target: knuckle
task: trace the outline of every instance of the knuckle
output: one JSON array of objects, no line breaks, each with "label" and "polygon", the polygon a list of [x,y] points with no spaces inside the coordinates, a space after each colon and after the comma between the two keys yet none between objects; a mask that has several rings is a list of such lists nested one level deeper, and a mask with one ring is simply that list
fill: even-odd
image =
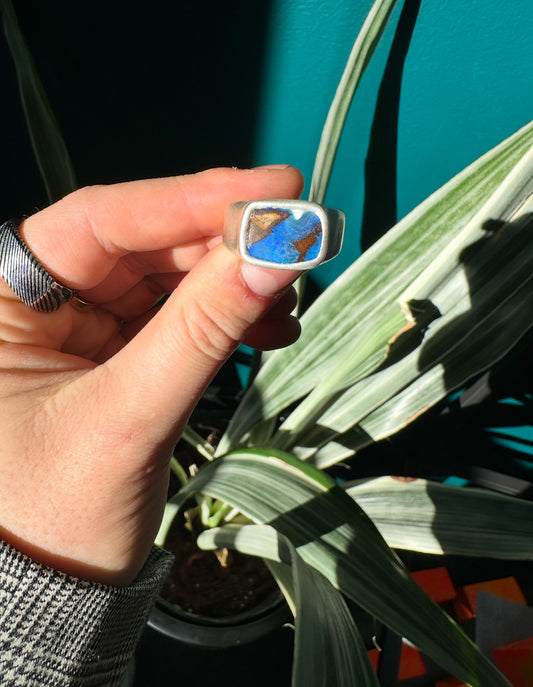
[{"label": "knuckle", "polygon": [[207,303],[198,303],[184,316],[184,329],[182,333],[189,341],[191,345],[203,355],[218,362],[224,360],[237,346],[251,324],[233,313],[226,313]]},{"label": "knuckle", "polygon": [[124,223],[125,216],[135,226],[127,205],[123,202],[117,185],[93,185],[83,187],[75,191],[64,199],[73,213],[73,222],[79,232],[91,234],[101,246],[110,254],[123,254],[124,250],[115,246],[107,230],[119,223]]}]

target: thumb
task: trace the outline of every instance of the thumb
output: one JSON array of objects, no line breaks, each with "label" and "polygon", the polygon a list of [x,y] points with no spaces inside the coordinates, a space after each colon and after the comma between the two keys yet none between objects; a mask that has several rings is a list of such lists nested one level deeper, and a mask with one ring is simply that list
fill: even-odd
[{"label": "thumb", "polygon": [[[136,435],[141,428],[145,440],[159,444],[177,440],[190,414],[209,382],[253,326],[262,318],[291,283],[300,273],[295,271],[266,269],[243,263],[239,256],[221,244],[209,252],[186,276],[161,309],[122,350],[105,363],[107,382],[112,390],[120,387],[125,402],[118,412],[126,425],[135,422]],[[272,321],[271,327],[284,327],[289,322],[287,318]]]}]

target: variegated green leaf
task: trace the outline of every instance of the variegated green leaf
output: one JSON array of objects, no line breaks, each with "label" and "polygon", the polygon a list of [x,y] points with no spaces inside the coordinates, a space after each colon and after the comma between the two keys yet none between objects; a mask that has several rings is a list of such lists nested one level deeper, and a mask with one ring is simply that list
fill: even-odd
[{"label": "variegated green leaf", "polygon": [[[401,308],[398,300],[464,229],[493,195],[508,175],[533,145],[533,122],[525,127],[474,163],[425,201],[364,254],[322,294],[302,318],[303,335],[295,345],[271,355],[243,399],[218,448],[218,455],[246,442],[254,425],[283,414],[286,408],[303,399],[275,437],[276,446],[286,449],[295,444],[296,432],[307,439],[308,433],[350,388],[362,382],[387,359],[391,360],[391,340],[395,341],[397,351],[401,333],[409,326],[411,312]],[[379,426],[384,418],[388,420],[387,431],[394,431],[428,405],[426,398],[418,408],[409,408],[400,423],[389,423],[395,409],[388,406],[384,414],[381,409],[388,399],[378,399],[372,394],[367,399],[361,417],[376,413],[371,420]],[[466,379],[501,355],[510,345],[509,340],[492,354],[490,345],[486,347],[484,360],[476,361],[469,369],[469,359],[458,347],[450,354],[461,361],[461,379]],[[469,293],[464,276],[451,265],[457,280],[450,289],[462,298],[448,314],[455,319],[464,312]],[[419,329],[410,334],[437,334],[440,320],[435,321],[428,332],[424,331],[435,311],[422,310]],[[511,320],[516,312],[518,295],[511,294],[509,304],[504,293],[501,310],[494,319],[506,315]],[[523,330],[528,310],[524,307],[519,309],[520,319],[509,339],[515,341]],[[497,279],[486,293],[493,300],[483,300],[487,311],[499,297]],[[508,288],[529,288],[501,264],[502,270],[512,282]],[[446,392],[440,379],[431,395],[434,401]],[[521,239],[514,236],[513,253],[519,241],[529,239],[522,226]],[[312,445],[313,450],[327,441],[336,439],[330,434]],[[477,293],[485,298],[484,287],[477,274]],[[508,206],[515,208],[517,195],[513,195]],[[529,261],[532,247],[528,242],[526,254]],[[453,326],[469,324],[460,318]],[[352,431],[363,436],[367,428]],[[463,327],[463,338],[469,336],[468,329]],[[385,378],[392,373],[392,366],[386,370]],[[406,361],[413,369],[419,363]],[[528,268],[523,262],[521,275]],[[518,228],[516,224],[508,237]],[[522,198],[526,191],[522,185]]]},{"label": "variegated green leaf", "polygon": [[53,112],[36,70],[35,65],[20,29],[11,0],[1,0],[1,8],[3,17],[5,36],[15,64],[22,104],[36,160],[47,191],[49,201],[54,202],[77,188],[76,179],[66,146]]},{"label": "variegated green leaf", "polygon": [[358,85],[373,55],[396,4],[397,0],[377,0],[373,5],[354,44],[331,106],[323,129],[314,167],[309,196],[309,200],[323,204],[339,142],[349,108]]},{"label": "variegated green leaf", "polygon": [[[523,214],[494,233],[479,234],[463,250],[464,272],[459,271],[431,287],[432,307],[437,303],[441,314],[438,320],[431,324],[420,344],[398,362],[349,389],[316,420],[316,426],[303,432],[289,420],[281,427],[282,444],[274,438],[271,444],[283,448],[292,448],[303,457],[299,435],[303,437],[314,462],[322,467],[329,464],[332,457],[326,442],[332,439],[346,449],[349,444],[352,452],[372,441],[386,437],[396,431],[433,404],[502,357],[531,326],[533,307],[533,215],[526,204]],[[360,431],[345,442],[341,435],[356,425]],[[533,189],[533,154],[532,150],[528,172],[530,185]],[[419,291],[417,302],[423,302],[424,291]],[[313,451],[325,444],[324,450]]]},{"label": "variegated green leaf", "polygon": [[342,596],[325,577],[303,561],[290,541],[271,527],[264,525],[249,525],[241,526],[229,525],[222,528],[204,531],[198,539],[199,546],[204,549],[231,548],[244,553],[269,559],[272,571],[283,578],[283,588],[295,610],[295,646],[292,687],[310,687],[328,685],[339,687],[379,687],[374,670],[369,660],[364,643]]},{"label": "variegated green leaf", "polygon": [[296,458],[281,452],[257,449],[238,451],[207,464],[184,486],[173,500],[177,509],[199,490],[231,504],[256,523],[270,525],[290,541],[304,561],[326,577],[334,586],[400,635],[405,637],[443,667],[474,687],[509,687],[509,683],[477,649],[458,627],[421,589],[412,579],[399,560],[386,544],[362,509],[328,476]]},{"label": "variegated green leaf", "polygon": [[429,553],[474,556],[521,560],[533,560],[533,502],[507,496],[476,488],[461,488],[420,479],[412,482],[401,482],[388,477],[384,477],[347,487],[347,493],[354,498],[372,520],[390,546],[401,549],[409,549]]}]

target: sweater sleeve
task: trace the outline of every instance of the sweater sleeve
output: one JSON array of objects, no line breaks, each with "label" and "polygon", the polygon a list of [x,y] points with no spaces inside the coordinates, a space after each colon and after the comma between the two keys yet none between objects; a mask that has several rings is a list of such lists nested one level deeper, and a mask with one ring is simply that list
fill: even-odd
[{"label": "sweater sleeve", "polygon": [[172,555],[154,547],[144,567],[132,584],[123,588],[93,582],[69,576],[37,563],[0,541],[0,686],[79,687],[103,685],[107,687],[119,685],[134,652],[137,643],[155,599],[172,563]]}]

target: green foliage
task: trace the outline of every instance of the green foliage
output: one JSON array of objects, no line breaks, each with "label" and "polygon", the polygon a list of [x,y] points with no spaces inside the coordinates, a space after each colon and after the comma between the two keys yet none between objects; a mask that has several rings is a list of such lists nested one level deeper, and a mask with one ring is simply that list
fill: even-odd
[{"label": "green foliage", "polygon": [[[189,427],[183,436],[207,462],[193,478],[173,462],[183,487],[167,507],[158,540],[161,544],[175,514],[192,495],[206,529],[198,543],[205,548],[225,546],[267,559],[297,619],[293,686],[336,685],[376,687],[377,681],[343,595],[353,600],[471,686],[509,686],[507,681],[443,612],[414,583],[391,548],[531,559],[533,511],[531,504],[477,490],[456,489],[420,481],[405,485],[385,478],[340,489],[322,469],[344,459],[371,442],[391,435],[475,375],[500,359],[531,325],[533,258],[531,226],[533,175],[533,122],[469,166],[420,205],[354,263],[304,314],[302,338],[293,347],[269,354],[237,410],[213,458],[211,447]],[[20,31],[10,0],[0,0],[6,36],[16,67],[23,106],[37,160],[51,201],[75,189],[76,182],[66,147]],[[309,197],[322,203],[351,100],[396,4],[394,0],[376,0],[354,45],[323,130]],[[257,525],[225,525],[237,511]]]},{"label": "green foliage", "polygon": [[[345,491],[321,471],[287,454],[274,450],[256,449],[236,451],[206,465],[173,499],[174,506],[179,509],[197,490],[225,501],[238,509],[254,522],[269,525],[292,544],[303,561],[329,580],[331,584],[400,635],[405,637],[438,663],[467,683],[476,686],[509,685],[490,661],[480,654],[476,647],[451,619],[424,593],[385,542],[368,516]],[[215,544],[229,544],[227,539],[217,541],[216,535],[211,534]],[[263,556],[271,556],[272,547],[265,546]],[[353,675],[351,685],[358,685]],[[329,641],[337,641],[330,634]]]},{"label": "green foliage", "polygon": [[[295,345],[270,355],[240,404],[217,450],[218,456],[239,445],[265,444],[292,452],[324,468],[353,454],[357,449],[393,433],[503,356],[531,325],[533,264],[530,193],[533,183],[533,122],[478,160],[426,200],[364,254],[322,294],[302,317],[302,335]],[[287,409],[293,410],[280,426],[267,422],[286,413]],[[485,228],[496,223],[499,228],[494,234]]]},{"label": "green foliage", "polygon": [[56,201],[76,189],[77,184],[75,175],[66,146],[53,112],[37,72],[32,58],[20,29],[11,0],[1,0],[0,8],[3,16],[5,36],[13,58],[16,70],[22,104],[34,153],[43,179],[50,202]]},{"label": "green foliage", "polygon": [[295,659],[293,667],[293,687],[307,687],[312,684],[329,685],[336,687],[352,687],[357,684],[366,687],[379,687],[375,672],[368,658],[366,648],[343,597],[323,575],[305,563],[289,540],[268,525],[227,525],[223,528],[207,530],[200,535],[198,542],[200,547],[206,549],[233,548],[243,553],[264,557],[280,583],[298,620],[295,629]]},{"label": "green foliage", "polygon": [[387,476],[366,482],[345,486],[347,492],[363,509],[371,519],[389,545],[394,548],[413,550],[427,553],[500,558],[508,560],[533,560],[533,502],[476,488],[457,487],[419,479],[413,482],[400,482]]},{"label": "green foliage", "polygon": [[310,189],[309,200],[320,203],[324,201],[339,142],[353,97],[363,75],[385,30],[397,0],[377,0],[373,5],[354,44],[328,114],[323,130],[317,153]]}]

